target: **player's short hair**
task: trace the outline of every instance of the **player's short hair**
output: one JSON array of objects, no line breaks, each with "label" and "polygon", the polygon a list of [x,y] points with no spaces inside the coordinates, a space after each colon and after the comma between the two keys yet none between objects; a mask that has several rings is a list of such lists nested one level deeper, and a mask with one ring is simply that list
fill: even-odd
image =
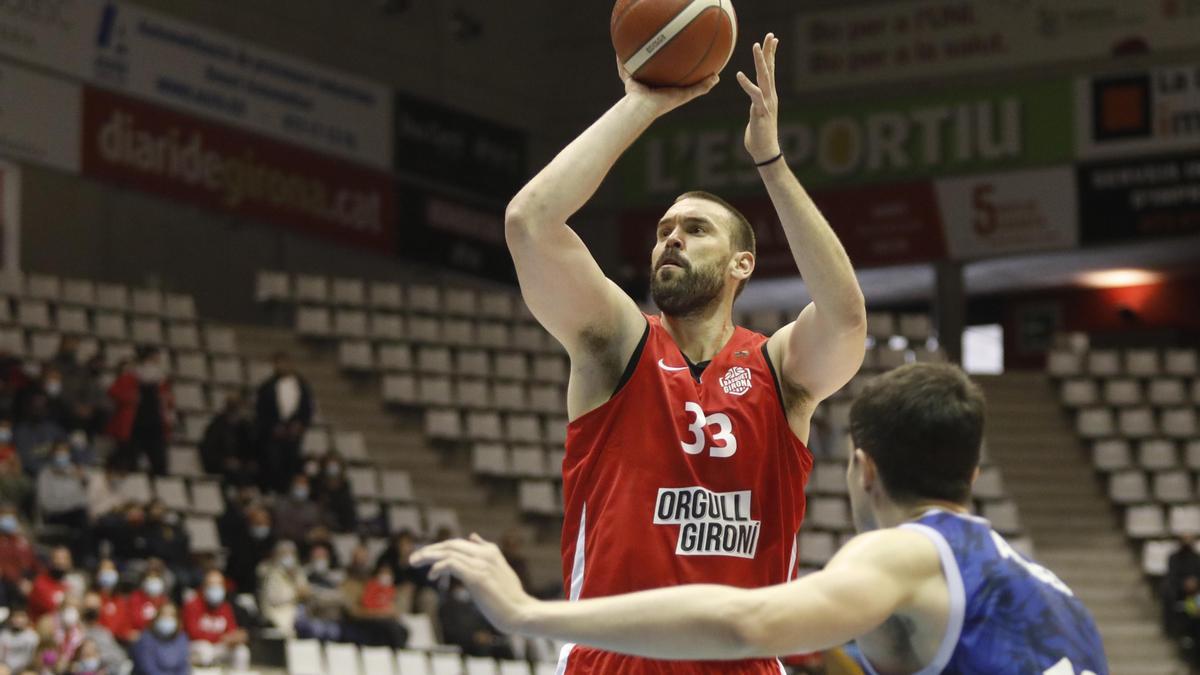
[{"label": "player's short hair", "polygon": [[889,495],[898,502],[913,502],[929,498],[964,504],[970,497],[972,479],[980,460],[985,414],[985,399],[981,390],[957,366],[941,364],[909,364],[876,377],[857,398],[850,412],[850,431],[854,444],[875,461],[883,484]]},{"label": "player's short hair", "polygon": [[[693,198],[709,201],[723,207],[731,216],[731,222],[730,235],[733,252],[748,251],[756,256],[756,238],[752,225],[744,215],[735,207],[717,195],[704,191],[697,190],[687,192],[677,197],[674,203]],[[749,280],[740,281],[735,297],[739,297]]]}]

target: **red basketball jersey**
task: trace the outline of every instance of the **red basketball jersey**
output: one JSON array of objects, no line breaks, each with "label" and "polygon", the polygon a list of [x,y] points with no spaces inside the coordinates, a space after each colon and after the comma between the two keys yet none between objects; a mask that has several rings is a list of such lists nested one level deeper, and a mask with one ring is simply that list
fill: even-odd
[{"label": "red basketball jersey", "polygon": [[[812,467],[812,455],[788,425],[775,375],[766,353],[766,337],[740,327],[696,379],[684,356],[657,317],[648,317],[648,331],[623,385],[607,403],[568,424],[563,488],[565,507],[563,542],[564,585],[571,600],[684,584],[709,583],[758,588],[793,579],[796,563],[795,539],[805,512],[804,490]],[[560,656],[559,674],[671,673],[781,673],[781,666],[773,659],[714,663],[658,661],[624,656],[568,644]]]}]

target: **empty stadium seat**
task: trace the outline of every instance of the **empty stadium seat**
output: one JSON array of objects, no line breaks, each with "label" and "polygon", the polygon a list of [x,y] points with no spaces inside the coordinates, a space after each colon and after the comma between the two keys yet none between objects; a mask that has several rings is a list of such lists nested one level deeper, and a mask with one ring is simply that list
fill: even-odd
[{"label": "empty stadium seat", "polygon": [[547,333],[539,326],[535,324],[521,324],[513,327],[512,342],[514,348],[527,352],[535,353],[543,351],[546,346]]},{"label": "empty stadium seat", "polygon": [[504,352],[495,355],[494,366],[494,376],[499,379],[507,379],[519,381],[529,380],[529,363],[527,357],[523,354],[515,352]]},{"label": "empty stadium seat", "polygon": [[295,328],[298,335],[309,337],[326,337],[332,333],[332,319],[330,310],[326,307],[310,306],[303,306],[296,309]]},{"label": "empty stadium seat", "polygon": [[1139,442],[1138,447],[1138,464],[1142,469],[1150,471],[1159,471],[1174,468],[1178,463],[1178,453],[1176,445],[1173,441],[1164,439],[1150,439]]},{"label": "empty stadium seat", "polygon": [[325,644],[324,651],[327,672],[331,674],[344,675],[360,675],[361,671],[359,660],[359,647],[354,644],[329,642]]},{"label": "empty stadium seat", "polygon": [[1166,524],[1161,506],[1148,504],[1129,507],[1125,514],[1125,529],[1128,536],[1137,539],[1144,539],[1161,537],[1166,534]]},{"label": "empty stadium seat", "polygon": [[95,335],[100,338],[106,340],[123,340],[127,339],[127,326],[124,314],[103,311],[95,313],[93,324]]},{"label": "empty stadium seat", "polygon": [[392,469],[380,472],[380,499],[389,502],[410,502],[414,500],[414,495],[411,476],[407,471]]},{"label": "empty stadium seat", "polygon": [[476,332],[476,342],[479,346],[494,349],[504,349],[511,346],[511,334],[509,326],[502,323],[485,321],[478,324]]},{"label": "empty stadium seat", "polygon": [[26,339],[24,331],[18,328],[0,328],[0,349],[13,355],[20,356],[26,354],[27,350]]},{"label": "empty stadium seat", "polygon": [[932,333],[932,323],[930,317],[925,314],[900,314],[898,324],[898,334],[913,342],[919,343],[923,343],[931,337]]},{"label": "empty stadium seat", "polygon": [[531,675],[530,665],[527,661],[504,660],[499,661],[499,675]]},{"label": "empty stadium seat", "polygon": [[379,499],[379,492],[378,473],[374,467],[350,467],[347,472],[347,478],[350,484],[352,495],[357,499]]},{"label": "empty stadium seat", "polygon": [[221,548],[216,522],[213,517],[191,516],[184,519],[184,527],[189,539],[189,547],[191,552],[199,554],[220,552]]},{"label": "empty stadium seat", "polygon": [[981,511],[981,515],[988,520],[996,531],[1004,535],[1017,534],[1020,530],[1019,514],[1015,502],[1009,500],[997,501],[985,502]]},{"label": "empty stadium seat", "polygon": [[408,675],[405,673],[396,674],[395,654],[392,649],[385,647],[375,647],[363,646],[360,651],[363,672],[367,675]]},{"label": "empty stadium seat", "polygon": [[491,389],[487,381],[471,379],[469,380],[457,380],[455,387],[455,400],[459,406],[466,408],[488,408],[492,407]]},{"label": "empty stadium seat", "polygon": [[218,356],[212,362],[212,381],[219,384],[239,387],[245,385],[247,381],[243,361],[237,356]]},{"label": "empty stadium seat", "polygon": [[453,372],[451,353],[449,349],[444,347],[424,346],[418,348],[415,361],[416,372],[448,375]]},{"label": "empty stadium seat", "polygon": [[1157,422],[1153,409],[1146,407],[1121,409],[1118,414],[1119,424],[1119,430],[1122,435],[1129,438],[1143,438],[1154,436],[1157,432]]},{"label": "empty stadium seat", "polygon": [[1156,378],[1149,383],[1147,400],[1154,406],[1173,406],[1182,405],[1187,402],[1187,392],[1183,380],[1176,378]]},{"label": "empty stadium seat", "polygon": [[207,382],[210,378],[209,365],[207,356],[199,352],[185,352],[176,354],[173,374],[178,378]]},{"label": "empty stadium seat", "polygon": [[1186,443],[1184,454],[1184,462],[1187,467],[1194,471],[1200,471],[1200,440],[1192,440]]},{"label": "empty stadium seat", "polygon": [[376,313],[369,315],[368,322],[367,334],[372,340],[381,341],[392,341],[404,339],[405,334],[403,317],[397,314]]},{"label": "empty stadium seat", "polygon": [[355,309],[339,309],[334,312],[333,336],[355,338],[366,338],[368,334],[368,321],[366,312]]},{"label": "empty stadium seat", "polygon": [[387,510],[387,515],[390,531],[394,533],[406,530],[418,535],[425,531],[419,509],[410,505],[390,505]]},{"label": "empty stadium seat", "polygon": [[196,310],[194,298],[189,295],[170,293],[164,294],[162,309],[162,316],[172,320],[192,322],[196,317]]},{"label": "empty stadium seat", "polygon": [[497,661],[488,657],[477,657],[467,656],[464,660],[464,664],[465,668],[464,675],[499,675]]},{"label": "empty stadium seat", "polygon": [[518,491],[518,505],[521,512],[538,515],[557,515],[562,511],[552,482],[527,480],[519,482]]},{"label": "empty stadium seat", "polygon": [[972,488],[972,492],[975,497],[982,500],[999,500],[1005,498],[1005,492],[1002,477],[998,468],[994,467],[986,467],[981,470],[979,475]]},{"label": "empty stadium seat", "polygon": [[1171,506],[1169,517],[1169,530],[1171,534],[1176,536],[1187,535],[1200,536],[1200,506],[1192,505]]},{"label": "empty stadium seat", "polygon": [[147,503],[152,497],[152,492],[150,480],[148,475],[141,473],[129,473],[119,484],[117,491],[122,497],[129,501],[140,503]]},{"label": "empty stadium seat", "polygon": [[294,296],[297,303],[310,303],[320,305],[329,304],[329,286],[328,279],[322,276],[307,274],[298,274],[295,279],[295,285]]},{"label": "empty stadium seat", "polygon": [[90,322],[86,310],[80,307],[69,307],[59,306],[56,312],[55,323],[57,330],[63,333],[77,335],[86,334],[91,332]]},{"label": "empty stadium seat", "polygon": [[320,642],[316,640],[289,639],[285,646],[285,653],[288,675],[325,675]]},{"label": "empty stadium seat", "polygon": [[446,314],[454,316],[474,317],[478,312],[478,296],[475,290],[467,288],[448,288],[444,294],[444,303],[443,310]]},{"label": "empty stadium seat", "polygon": [[457,352],[455,359],[454,370],[457,374],[470,377],[488,377],[490,373],[490,357],[486,351],[477,349],[468,349]]},{"label": "empty stadium seat", "polygon": [[414,368],[411,349],[406,345],[381,345],[378,351],[378,367],[385,372],[411,372]]},{"label": "empty stadium seat", "polygon": [[[463,423],[458,411],[450,409],[430,409],[425,412],[424,429],[425,433],[429,438],[452,440],[459,439],[464,436]],[[499,440],[499,423],[497,415],[494,440]]]},{"label": "empty stadium seat", "polygon": [[366,303],[366,291],[365,284],[361,279],[341,278],[335,278],[332,283],[331,299],[333,304],[341,306],[354,307],[363,307]]},{"label": "empty stadium seat", "polygon": [[1176,540],[1148,540],[1143,543],[1142,556],[1142,569],[1145,574],[1152,576],[1163,576],[1167,571],[1169,557],[1177,550],[1179,545]]},{"label": "empty stadium seat", "polygon": [[1165,352],[1164,359],[1164,366],[1163,370],[1166,374],[1185,377],[1192,377],[1198,375],[1197,362],[1197,352],[1193,349],[1170,349]]},{"label": "empty stadium seat", "polygon": [[1153,377],[1159,373],[1159,360],[1157,351],[1152,349],[1130,349],[1125,352],[1125,371],[1130,375],[1144,378]]},{"label": "empty stadium seat", "polygon": [[368,459],[365,436],[361,431],[338,431],[333,434],[332,441],[334,449],[346,460],[352,462],[363,462]]},{"label": "empty stadium seat", "polygon": [[565,445],[567,438],[567,419],[564,417],[549,417],[543,420],[543,427],[542,438],[543,442],[557,446],[561,446]]},{"label": "empty stadium seat", "polygon": [[204,412],[209,410],[209,403],[202,386],[194,382],[181,382],[174,383],[173,392],[176,407],[183,412]]},{"label": "empty stadium seat", "polygon": [[398,310],[404,308],[404,293],[401,285],[393,282],[372,282],[369,287],[369,303],[374,309]]},{"label": "empty stadium seat", "polygon": [[199,349],[201,345],[199,330],[195,324],[189,323],[172,322],[167,325],[166,336],[166,344],[173,349],[179,349],[194,350]]},{"label": "empty stadium seat", "polygon": [[68,304],[86,307],[94,306],[96,302],[96,286],[94,282],[90,280],[70,279],[63,280],[62,295],[62,302]]},{"label": "empty stadium seat", "polygon": [[396,653],[396,675],[430,675],[430,668],[429,657],[426,652],[413,649],[399,650]]},{"label": "empty stadium seat", "polygon": [[512,447],[510,469],[513,476],[539,478],[549,475],[546,463],[546,453],[540,446],[518,445]]},{"label": "empty stadium seat", "polygon": [[193,477],[199,477],[204,475],[203,470],[197,450],[193,447],[187,446],[171,446],[168,450],[167,464],[168,468],[168,473],[174,476]]},{"label": "empty stadium seat", "polygon": [[456,403],[452,382],[449,378],[440,376],[423,376],[417,380],[417,401],[421,404],[427,406],[449,406]]},{"label": "empty stadium seat", "polygon": [[56,355],[61,342],[60,334],[48,332],[35,332],[28,335],[28,341],[29,353],[35,360],[42,361],[49,361]]},{"label": "empty stadium seat", "polygon": [[439,318],[419,316],[410,316],[407,320],[407,339],[415,343],[440,343],[442,339],[442,322]]},{"label": "empty stadium seat", "polygon": [[843,497],[818,497],[809,501],[807,510],[806,521],[814,527],[828,530],[841,531],[848,531],[853,529],[849,511],[848,502]]},{"label": "empty stadium seat", "polygon": [[415,284],[408,287],[407,298],[407,307],[410,311],[433,314],[441,314],[443,310],[441,289],[436,286],[425,284]]},{"label": "empty stadium seat", "polygon": [[867,334],[876,338],[884,340],[897,333],[895,318],[893,314],[885,312],[868,312],[867,317]]},{"label": "empty stadium seat", "polygon": [[526,386],[519,382],[499,382],[492,389],[494,406],[500,410],[512,412],[523,412],[531,409],[526,392]]},{"label": "empty stadium seat", "polygon": [[384,401],[391,404],[410,405],[416,403],[418,399],[417,390],[417,379],[411,375],[388,375],[383,379],[382,394]]},{"label": "empty stadium seat", "polygon": [[161,476],[154,479],[154,491],[156,498],[162,501],[167,508],[176,511],[189,511],[191,506],[186,487],[183,478]]},{"label": "empty stadium seat", "polygon": [[1194,484],[1191,474],[1184,470],[1176,470],[1153,474],[1153,494],[1156,501],[1167,503],[1180,503],[1193,501],[1194,495]]},{"label": "empty stadium seat", "polygon": [[256,301],[260,303],[278,301],[286,302],[291,300],[291,282],[289,276],[284,272],[261,270],[256,274],[255,295]]},{"label": "empty stadium seat", "polygon": [[216,516],[224,512],[224,502],[219,483],[212,481],[193,481],[190,486],[191,506],[192,511],[198,514]]},{"label": "empty stadium seat", "polygon": [[1163,433],[1172,438],[1186,439],[1197,435],[1196,413],[1192,407],[1169,408],[1162,412],[1161,424]]},{"label": "empty stadium seat", "polygon": [[155,317],[159,317],[163,314],[164,304],[164,296],[162,292],[154,289],[139,288],[134,290],[132,294],[132,309],[135,314],[146,315]]},{"label": "empty stadium seat", "polygon": [[511,294],[502,291],[481,292],[479,299],[479,314],[484,317],[505,320],[511,320],[513,313],[513,298]]},{"label": "empty stadium seat", "polygon": [[374,352],[370,342],[358,340],[342,340],[338,346],[338,363],[341,368],[351,371],[370,371],[374,369]]},{"label": "empty stadium seat", "polygon": [[817,567],[821,567],[825,565],[837,550],[837,542],[836,535],[827,532],[801,531],[798,542],[798,556],[801,564]]},{"label": "empty stadium seat", "polygon": [[209,325],[204,327],[203,334],[205,347],[210,353],[226,355],[231,354],[236,354],[238,350],[235,333],[231,328],[225,327],[213,326]]},{"label": "empty stadium seat", "polygon": [[1119,406],[1127,406],[1140,405],[1143,400],[1143,395],[1141,385],[1137,380],[1130,378],[1113,378],[1105,381],[1104,392],[1105,401],[1110,405]]},{"label": "empty stadium seat", "polygon": [[1149,487],[1144,473],[1136,470],[1113,473],[1109,479],[1109,496],[1112,501],[1119,504],[1130,504],[1141,503],[1149,501]]},{"label": "empty stadium seat", "polygon": [[1082,374],[1083,370],[1083,359],[1081,354],[1075,351],[1061,350],[1054,350],[1049,353],[1047,369],[1052,376],[1061,378],[1076,376]]},{"label": "empty stadium seat", "polygon": [[[431,650],[437,647],[434,630],[429,617],[423,614],[406,614],[399,617],[409,633],[409,637],[406,647],[410,649]],[[402,666],[401,673],[405,672]]]},{"label": "empty stadium seat", "polygon": [[122,284],[104,283],[98,283],[96,286],[96,299],[95,303],[97,307],[122,312],[126,312],[129,308],[129,295],[128,288]]},{"label": "empty stadium seat", "polygon": [[1105,377],[1113,377],[1121,374],[1121,369],[1119,353],[1115,350],[1093,350],[1087,354],[1087,365],[1088,373],[1094,376]]},{"label": "empty stadium seat", "polygon": [[435,652],[430,654],[430,675],[463,675],[463,668],[462,657],[456,653],[441,653]]},{"label": "empty stadium seat", "polygon": [[479,442],[472,445],[472,469],[475,474],[486,476],[505,476],[510,474],[509,457],[506,446],[500,443],[492,442]]},{"label": "empty stadium seat", "polygon": [[1079,411],[1076,420],[1076,427],[1079,434],[1085,438],[1099,438],[1113,435],[1115,428],[1112,411],[1107,408],[1085,408]]}]

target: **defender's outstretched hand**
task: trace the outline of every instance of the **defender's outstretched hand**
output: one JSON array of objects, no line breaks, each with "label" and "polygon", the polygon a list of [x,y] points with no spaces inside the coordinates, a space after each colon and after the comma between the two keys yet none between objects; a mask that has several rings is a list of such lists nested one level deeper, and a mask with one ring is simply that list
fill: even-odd
[{"label": "defender's outstretched hand", "polygon": [[713,75],[690,87],[650,87],[637,81],[630,75],[618,57],[617,62],[618,73],[625,86],[627,96],[650,103],[654,107],[656,116],[660,116],[708,93],[719,81],[719,75]]},{"label": "defender's outstretched hand", "polygon": [[745,147],[756,164],[768,161],[779,155],[778,121],[779,101],[775,81],[776,58],[779,41],[772,33],[768,33],[761,44],[756,42],[753,47],[757,82],[752,82],[744,72],[739,71],[736,78],[751,100],[749,121],[745,135]]},{"label": "defender's outstretched hand", "polygon": [[502,632],[517,632],[522,612],[538,602],[523,590],[519,579],[495,544],[486,541],[477,534],[472,534],[469,539],[455,539],[424,547],[411,555],[410,562],[415,566],[432,566],[429,575],[432,580],[451,574],[460,580],[471,593],[477,605],[493,625]]}]

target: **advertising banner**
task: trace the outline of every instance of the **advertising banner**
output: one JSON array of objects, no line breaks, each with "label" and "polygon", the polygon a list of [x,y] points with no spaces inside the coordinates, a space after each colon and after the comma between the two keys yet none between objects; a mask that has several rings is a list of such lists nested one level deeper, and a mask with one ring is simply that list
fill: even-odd
[{"label": "advertising banner", "polygon": [[105,87],[185,110],[195,114],[382,169],[391,169],[392,98],[386,86],[330,69],[124,2],[92,0],[23,0],[19,2],[0,2],[0,54],[26,61]]},{"label": "advertising banner", "polygon": [[30,71],[0,60],[0,156],[22,161],[33,162],[76,173],[80,167],[81,85]]},{"label": "advertising banner", "polygon": [[1095,163],[1079,167],[1079,200],[1081,211],[1083,244],[1107,243],[1144,237],[1181,235],[1200,232],[1200,152],[1191,154]]},{"label": "advertising banner", "polygon": [[1083,61],[1193,47],[1200,30],[1200,2],[1191,0],[903,0],[802,13],[797,18],[796,39],[787,46],[796,55],[794,87],[800,91],[893,83],[919,79],[927,81],[943,77],[1073,61]]},{"label": "advertising banner", "polygon": [[519,190],[527,178],[526,157],[527,140],[524,133],[475,116],[397,93],[395,100],[395,167],[399,172],[408,174],[422,181],[429,181],[458,190],[465,190],[481,196],[507,201]]},{"label": "advertising banner", "polygon": [[514,266],[504,240],[503,207],[470,204],[458,199],[411,185],[404,185],[399,189],[400,221],[405,224],[398,236],[397,252],[400,256],[428,264],[438,265],[505,282],[515,282]]},{"label": "advertising banner", "polygon": [[1077,134],[1078,155],[1085,159],[1150,156],[1200,147],[1200,65],[1159,67],[1146,71],[1082,78],[1076,82]]},{"label": "advertising banner", "polygon": [[944,179],[938,180],[935,185],[950,257],[957,260],[968,260],[1006,254],[1077,247],[1079,242],[1076,179],[1073,168],[1065,166],[1047,169]]},{"label": "advertising banner", "polygon": [[[819,106],[784,101],[781,109],[780,142],[790,165],[807,188],[814,189],[864,183],[909,182],[947,176],[1069,163],[1073,155],[1072,83],[1062,80],[924,95],[891,101]],[[664,122],[651,128],[622,163],[626,199],[631,206],[648,203],[667,203],[675,196],[691,189],[705,189],[729,198],[762,192],[761,180],[743,146],[745,110],[738,105],[737,114],[715,120]]]},{"label": "advertising banner", "polygon": [[125,96],[87,86],[84,90],[82,171],[84,175],[198,205],[377,250],[392,251],[394,243],[395,193],[390,175],[251,134]]}]

